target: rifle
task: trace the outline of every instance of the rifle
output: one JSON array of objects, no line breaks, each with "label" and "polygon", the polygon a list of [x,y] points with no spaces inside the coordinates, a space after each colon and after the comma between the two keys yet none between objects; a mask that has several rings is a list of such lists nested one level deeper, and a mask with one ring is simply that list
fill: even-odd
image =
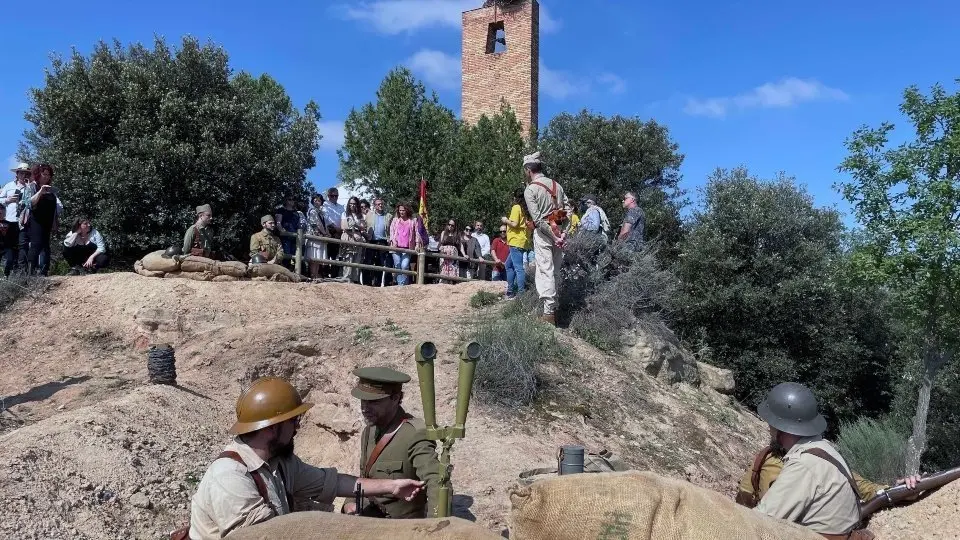
[{"label": "rifle", "polygon": [[922,492],[929,492],[960,478],[960,466],[947,470],[923,476],[918,482],[915,489],[909,489],[904,485],[895,486],[878,491],[876,497],[861,506],[861,519],[866,519],[876,512],[893,506]]}]

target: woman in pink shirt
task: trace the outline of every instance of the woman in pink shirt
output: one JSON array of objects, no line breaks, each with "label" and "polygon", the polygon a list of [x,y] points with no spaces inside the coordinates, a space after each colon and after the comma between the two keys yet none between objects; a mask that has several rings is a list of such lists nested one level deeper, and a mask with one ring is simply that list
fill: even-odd
[{"label": "woman in pink shirt", "polygon": [[[396,208],[395,216],[390,225],[390,247],[421,250],[422,244],[416,230],[416,220],[412,216],[409,205],[399,203]],[[395,269],[409,270],[411,254],[394,252],[392,255]],[[408,275],[400,274],[396,276],[397,285],[407,285],[410,281]]]}]

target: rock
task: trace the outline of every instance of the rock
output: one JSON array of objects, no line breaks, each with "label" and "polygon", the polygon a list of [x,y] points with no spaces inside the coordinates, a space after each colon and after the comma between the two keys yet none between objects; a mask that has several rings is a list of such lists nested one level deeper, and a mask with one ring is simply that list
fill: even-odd
[{"label": "rock", "polygon": [[731,370],[717,367],[703,362],[697,362],[697,367],[700,375],[701,383],[715,390],[720,393],[729,395],[734,393],[735,387],[735,380]]},{"label": "rock", "polygon": [[624,348],[624,354],[629,358],[639,363],[648,374],[665,382],[673,384],[683,382],[696,386],[700,385],[700,377],[696,360],[691,353],[683,348],[674,333],[664,326],[650,328],[644,327],[626,331],[621,337]]},{"label": "rock", "polygon": [[148,509],[152,508],[152,501],[141,493],[136,493],[130,497],[129,501],[131,505],[137,508]]}]

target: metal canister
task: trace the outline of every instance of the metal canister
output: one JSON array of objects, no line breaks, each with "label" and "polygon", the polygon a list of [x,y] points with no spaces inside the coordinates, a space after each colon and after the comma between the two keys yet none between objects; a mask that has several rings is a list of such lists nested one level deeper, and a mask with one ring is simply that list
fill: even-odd
[{"label": "metal canister", "polygon": [[558,473],[560,475],[584,473],[584,447],[577,445],[566,445],[561,448],[559,456]]}]

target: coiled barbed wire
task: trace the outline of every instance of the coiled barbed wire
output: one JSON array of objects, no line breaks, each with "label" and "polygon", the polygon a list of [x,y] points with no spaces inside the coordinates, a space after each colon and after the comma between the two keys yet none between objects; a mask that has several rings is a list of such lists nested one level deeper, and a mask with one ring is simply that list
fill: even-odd
[{"label": "coiled barbed wire", "polygon": [[156,384],[163,384],[176,385],[175,355],[174,350],[170,345],[163,344],[161,345],[152,345],[148,351],[148,372],[150,382]]}]

